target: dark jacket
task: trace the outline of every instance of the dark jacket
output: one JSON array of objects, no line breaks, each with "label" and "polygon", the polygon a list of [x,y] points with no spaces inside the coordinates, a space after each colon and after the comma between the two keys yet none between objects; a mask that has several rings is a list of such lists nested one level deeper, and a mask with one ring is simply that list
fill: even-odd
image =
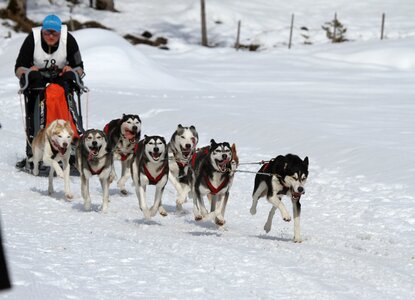
[{"label": "dark jacket", "polygon": [[[35,47],[34,41],[33,30],[26,38],[23,43],[16,61],[15,68],[15,73],[18,67],[22,67],[29,68],[33,66],[34,47]],[[83,63],[79,49],[78,45],[74,37],[68,32],[67,39],[67,57],[68,65],[73,68],[78,67],[84,68]],[[52,53],[56,51],[58,47],[59,42],[54,46],[50,47],[45,42],[42,37],[42,47],[44,51],[48,53]]]}]

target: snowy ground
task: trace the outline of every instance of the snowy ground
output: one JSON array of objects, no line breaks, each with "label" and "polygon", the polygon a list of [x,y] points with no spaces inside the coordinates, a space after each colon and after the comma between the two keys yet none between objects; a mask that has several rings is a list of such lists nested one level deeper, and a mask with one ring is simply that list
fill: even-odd
[{"label": "snowy ground", "polygon": [[[415,6],[409,0],[397,5],[387,2],[374,8],[375,1],[345,6],[347,1],[316,1],[310,9],[317,25],[336,9],[356,25],[365,11],[375,14],[385,11],[403,27],[389,32],[389,40],[379,41],[368,27],[355,25],[362,40],[340,45],[332,45],[322,41],[310,47],[296,47],[290,51],[281,46],[258,53],[238,52],[226,47],[207,49],[196,46],[198,24],[172,28],[172,22],[197,19],[198,2],[181,0],[170,12],[167,4],[156,8],[144,1],[138,1],[137,11],[144,28],[150,24],[166,35],[176,33],[181,37],[172,41],[173,51],[163,51],[147,47],[133,47],[115,34],[99,30],[85,30],[74,33],[81,47],[87,74],[85,82],[92,91],[83,97],[85,118],[89,128],[101,128],[111,119],[120,117],[122,113],[138,113],[143,120],[143,133],[164,135],[168,140],[178,124],[195,125],[200,135],[200,146],[206,145],[211,140],[236,142],[241,162],[254,162],[291,152],[310,159],[310,173],[302,203],[302,231],[304,243],[292,243],[293,224],[284,222],[276,215],[271,233],[267,234],[262,230],[271,205],[260,200],[257,216],[249,213],[254,174],[237,173],[226,214],[226,229],[219,229],[210,222],[194,222],[191,203],[184,205],[187,213],[178,215],[174,213],[175,193],[169,183],[163,201],[170,215],[145,221],[140,211],[133,187],[128,183],[129,194],[121,197],[115,185],[111,186],[109,213],[100,213],[102,191],[96,178],[91,185],[93,212],[83,212],[79,177],[70,179],[75,198],[71,203],[64,200],[62,180],[55,179],[56,193],[51,197],[47,195],[47,180],[18,172],[13,164],[24,155],[24,137],[17,81],[11,72],[24,34],[0,41],[0,121],[4,127],[0,130],[0,206],[3,236],[14,286],[12,291],[0,293],[0,299],[219,299],[411,299],[415,298],[415,212],[413,179],[415,175],[414,100],[415,67],[413,19],[409,11]],[[275,11],[289,18],[294,4],[268,10],[267,1],[258,1],[254,11],[252,1],[238,2],[238,16],[230,13],[232,5],[213,0],[206,3],[224,19],[235,20],[240,16],[251,17],[255,28],[278,25],[269,21],[260,22],[258,15],[270,21]],[[104,17],[122,32],[134,16],[126,12],[116,17]],[[40,18],[47,12],[46,1],[36,1],[41,4],[32,14]],[[117,1],[119,8],[132,8],[135,1]],[[257,171],[258,165],[241,165],[240,170]],[[279,39],[263,38],[264,44],[279,45]],[[145,13],[146,6],[148,11],[160,11],[158,28],[155,14]],[[223,45],[233,43],[229,33]],[[293,1],[306,8],[305,1]],[[85,18],[89,14],[78,12]],[[285,199],[288,209],[292,205]]]}]

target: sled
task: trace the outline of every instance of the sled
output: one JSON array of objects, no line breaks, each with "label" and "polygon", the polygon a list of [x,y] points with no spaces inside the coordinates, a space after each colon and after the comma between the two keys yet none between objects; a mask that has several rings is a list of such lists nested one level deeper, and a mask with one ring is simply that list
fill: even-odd
[{"label": "sled", "polygon": [[[24,95],[25,111],[27,111],[29,103],[29,95],[32,91],[37,92],[37,97],[35,98],[33,120],[26,116],[26,124],[29,124],[33,123],[33,138],[42,129],[47,127],[50,123],[57,119],[62,119],[70,122],[74,133],[74,138],[72,147],[74,151],[77,140],[81,134],[85,132],[83,125],[81,105],[81,95],[89,90],[83,83],[81,78],[77,72],[79,68],[75,68],[68,72],[73,72],[75,80],[73,89],[67,88],[66,94],[64,87],[56,83],[58,76],[61,70],[57,69],[44,69],[40,70],[41,74],[50,81],[45,88],[36,88],[30,89],[28,77],[31,71],[29,68],[24,75],[24,80],[18,93]],[[44,167],[39,170],[39,176],[48,176],[49,167]],[[26,162],[26,167],[24,171],[31,172],[30,166]],[[26,132],[27,138],[29,138],[30,130],[26,125]],[[71,174],[76,175],[77,171],[71,167]]]}]

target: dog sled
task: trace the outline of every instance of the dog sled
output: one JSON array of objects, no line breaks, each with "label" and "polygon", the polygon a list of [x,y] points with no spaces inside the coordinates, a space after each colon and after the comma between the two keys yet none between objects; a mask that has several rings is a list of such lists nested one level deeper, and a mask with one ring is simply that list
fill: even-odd
[{"label": "dog sled", "polygon": [[[71,165],[75,164],[74,150],[76,143],[80,136],[84,131],[82,114],[81,99],[82,94],[89,91],[87,87],[83,84],[82,77],[77,73],[78,67],[71,70],[74,79],[72,83],[68,84],[62,80],[59,76],[62,70],[56,68],[40,69],[40,74],[50,82],[44,88],[29,88],[29,74],[33,71],[28,68],[20,82],[19,94],[24,95],[24,100],[25,112],[29,111],[30,107],[34,108],[34,112],[32,116],[26,114],[25,119],[25,129],[27,141],[31,141],[41,129],[45,128],[55,120],[62,119],[70,122],[75,135],[72,144]],[[16,164],[16,167],[31,173],[31,168],[30,163],[26,160],[25,162]],[[39,176],[48,176],[49,168],[40,166]],[[71,166],[71,175],[77,175],[77,170]],[[33,94],[35,94],[34,104],[29,102],[34,100],[29,98]]]}]

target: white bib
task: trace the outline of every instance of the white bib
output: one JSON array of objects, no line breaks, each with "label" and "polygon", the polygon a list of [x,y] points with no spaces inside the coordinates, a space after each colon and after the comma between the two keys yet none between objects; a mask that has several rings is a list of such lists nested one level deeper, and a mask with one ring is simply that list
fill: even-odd
[{"label": "white bib", "polygon": [[34,58],[33,56],[34,66],[35,66],[41,69],[50,67],[54,64],[58,66],[61,70],[67,63],[67,28],[66,24],[61,26],[61,31],[58,49],[54,53],[49,54],[43,50],[41,43],[41,27],[36,27],[32,29],[34,37]]}]

